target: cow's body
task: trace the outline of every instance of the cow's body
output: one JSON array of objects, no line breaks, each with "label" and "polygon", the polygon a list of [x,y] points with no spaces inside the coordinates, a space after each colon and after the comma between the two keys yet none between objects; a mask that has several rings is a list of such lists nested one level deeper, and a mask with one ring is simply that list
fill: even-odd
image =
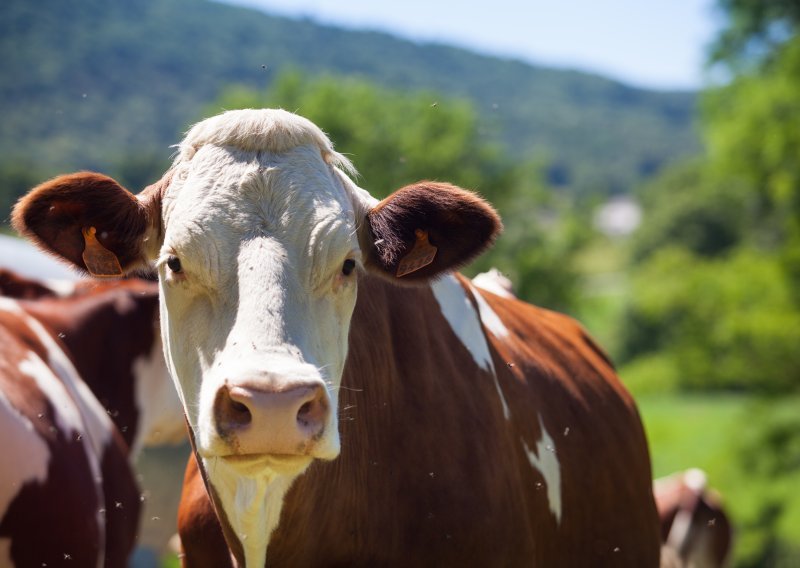
[{"label": "cow's body", "polygon": [[727,565],[733,540],[733,529],[718,494],[707,486],[707,479],[705,473],[697,469],[691,469],[658,479],[654,483],[654,492],[659,514],[663,542],[675,552],[688,568],[720,568]]},{"label": "cow's body", "polygon": [[0,563],[4,566],[55,566],[68,560],[79,566],[123,566],[134,544],[140,503],[137,485],[127,459],[128,449],[105,411],[82,381],[61,344],[37,321],[20,309],[18,303],[8,299],[0,299],[0,412],[4,443],[3,463],[0,468]]},{"label": "cow's body", "polygon": [[[107,176],[86,172],[62,176],[41,184],[15,206],[12,222],[19,231],[80,268],[98,276],[119,275],[152,261],[158,269],[165,357],[183,404],[197,460],[229,551],[237,565],[257,568],[265,563],[378,564],[581,564],[656,565],[659,543],[646,442],[634,405],[600,352],[571,321],[512,300],[474,294],[465,282],[448,275],[491,245],[503,226],[494,209],[475,194],[444,182],[411,183],[380,202],[350,180],[351,164],[310,121],[278,109],[230,111],[195,125],[180,144],[174,163],[162,179],[135,197]],[[183,518],[187,549],[208,543],[190,532],[210,516],[190,511]]]},{"label": "cow's body", "polygon": [[[134,281],[99,284],[95,282],[78,283],[66,297],[41,282],[23,278],[0,269],[0,396],[5,446],[0,494],[0,566],[24,566],[57,565],[68,560],[82,566],[124,566],[134,543],[141,499],[130,460],[135,450],[145,444],[172,440],[182,426],[180,407],[166,372],[156,325],[157,289],[153,283]],[[153,408],[141,408],[147,396]]]},{"label": "cow's body", "polygon": [[[659,547],[645,437],[633,401],[620,384],[607,359],[576,323],[564,316],[468,287],[467,280],[448,277],[433,286],[440,298],[451,297],[450,307],[480,313],[491,362],[481,359],[480,337],[460,340],[430,289],[395,287],[372,277],[362,280],[351,330],[349,356],[341,391],[343,455],[331,463],[318,462],[296,482],[286,499],[280,523],[270,542],[268,563],[277,566],[602,566],[656,566]],[[186,566],[221,566],[230,560],[194,459],[190,458],[179,521]],[[464,337],[469,336],[470,317],[461,319]]]}]

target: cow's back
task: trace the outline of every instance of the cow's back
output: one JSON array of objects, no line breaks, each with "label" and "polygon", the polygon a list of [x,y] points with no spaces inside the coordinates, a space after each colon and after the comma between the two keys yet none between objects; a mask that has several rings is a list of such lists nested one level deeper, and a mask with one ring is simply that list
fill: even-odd
[{"label": "cow's back", "polygon": [[[656,509],[652,495],[649,453],[644,431],[635,403],[618,379],[608,358],[579,324],[567,316],[472,288],[472,292],[481,306],[482,316],[494,352],[499,386],[507,402],[510,419],[509,429],[517,439],[516,451],[527,501],[530,522],[536,537],[536,565],[589,565],[658,566],[660,542]],[[555,480],[560,486],[559,521],[547,490]],[[557,462],[558,475],[553,474]]]}]

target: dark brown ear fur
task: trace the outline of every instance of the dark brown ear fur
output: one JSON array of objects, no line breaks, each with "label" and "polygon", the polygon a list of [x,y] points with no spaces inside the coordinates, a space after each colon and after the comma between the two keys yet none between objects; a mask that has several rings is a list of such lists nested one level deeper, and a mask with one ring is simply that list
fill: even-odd
[{"label": "dark brown ear fur", "polygon": [[123,270],[127,271],[143,261],[143,238],[152,218],[152,212],[133,195],[111,178],[98,173],[81,172],[57,177],[41,184],[19,200],[12,213],[12,224],[16,230],[45,250],[64,258],[82,270],[87,271],[82,256],[85,245],[81,229],[95,226],[97,240],[116,255]]},{"label": "dark brown ear fur", "polygon": [[[370,233],[362,244],[365,254],[365,265],[367,269],[374,269],[398,283],[426,281],[450,270],[456,270],[467,263],[491,245],[502,229],[502,224],[498,215],[491,206],[475,194],[447,183],[424,181],[404,187],[383,200],[367,214],[367,226]],[[401,277],[396,277],[398,265],[415,244],[417,230],[427,231],[430,244],[439,248],[432,263],[416,271]]]}]

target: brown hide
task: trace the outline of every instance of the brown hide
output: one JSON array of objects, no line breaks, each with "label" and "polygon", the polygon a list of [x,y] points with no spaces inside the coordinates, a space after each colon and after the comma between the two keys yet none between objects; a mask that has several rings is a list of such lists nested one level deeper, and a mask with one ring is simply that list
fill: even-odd
[{"label": "brown hide", "polygon": [[[645,435],[634,402],[622,386],[607,359],[578,324],[567,317],[487,293],[482,294],[512,334],[500,340],[487,331],[499,384],[510,409],[510,422],[505,419],[492,374],[480,368],[450,328],[429,288],[400,288],[371,277],[363,277],[351,326],[350,349],[340,396],[341,457],[331,462],[317,462],[295,482],[286,499],[281,521],[270,542],[267,557],[270,566],[658,566],[660,542],[657,515],[652,495],[650,463]],[[220,529],[192,457],[188,465],[179,525],[187,567],[222,566],[228,562]],[[559,526],[550,510],[544,478],[530,463],[522,443],[533,449],[542,436],[539,416],[552,437],[560,464],[563,516]]]},{"label": "brown hide", "polygon": [[[20,363],[31,350],[44,361],[48,361],[47,350],[24,320],[15,314],[0,310],[0,390],[13,409],[30,422],[36,435],[46,444],[49,455],[46,477],[42,482],[29,482],[21,486],[5,511],[0,511],[0,539],[8,539],[11,559],[16,566],[54,566],[66,563],[77,566],[95,566],[100,544],[100,532],[105,531],[105,567],[124,566],[134,545],[140,505],[138,487],[127,459],[127,446],[115,430],[110,433],[110,443],[104,447],[101,455],[95,455],[88,440],[74,431],[62,431],[56,418],[58,409],[30,376],[20,371]],[[100,465],[100,479],[96,479],[90,467],[85,446]],[[26,458],[6,453],[0,467],[14,468],[17,460]],[[101,508],[104,527],[98,526]]]}]

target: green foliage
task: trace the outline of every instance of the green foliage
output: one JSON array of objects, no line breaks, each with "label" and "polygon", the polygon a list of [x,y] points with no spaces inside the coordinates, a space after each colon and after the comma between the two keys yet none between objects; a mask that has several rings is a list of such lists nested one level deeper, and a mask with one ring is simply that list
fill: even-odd
[{"label": "green foliage", "polygon": [[776,250],[795,285],[796,301],[800,307],[800,160],[800,134],[797,127],[800,121],[800,4],[795,0],[781,0],[774,2],[756,2],[752,0],[725,0],[721,5],[729,11],[730,25],[721,36],[718,44],[717,59],[737,72],[730,84],[710,91],[704,98],[704,114],[707,125],[706,132],[710,153],[710,168],[717,175],[737,178],[752,186],[757,207],[747,222],[770,249]]},{"label": "green foliage", "polygon": [[518,296],[545,306],[569,310],[576,299],[578,277],[572,266],[572,259],[585,237],[585,223],[577,220],[567,201],[556,199],[543,185],[539,166],[535,164],[515,164],[495,145],[482,139],[477,113],[468,101],[448,98],[425,91],[395,91],[358,79],[342,77],[308,78],[295,70],[280,75],[268,90],[258,91],[239,86],[228,88],[209,110],[208,115],[226,109],[269,106],[295,110],[315,122],[332,138],[337,148],[353,160],[360,173],[358,183],[377,197],[383,197],[406,184],[423,179],[447,181],[479,192],[496,206],[504,219],[505,231],[495,248],[477,262],[471,273],[494,266],[507,274],[515,283]]},{"label": "green foliage", "polygon": [[664,248],[644,263],[634,276],[632,291],[623,326],[623,360],[656,354],[671,359],[674,370],[671,374],[680,388],[742,390],[766,392],[798,391],[800,371],[800,313],[794,305],[792,287],[780,263],[756,250],[739,248],[729,257],[705,262],[681,248]]},{"label": "green foliage", "polygon": [[666,244],[680,246],[700,256],[709,258],[721,255],[742,242],[749,230],[749,213],[754,207],[750,186],[738,180],[723,180],[709,175],[701,162],[689,162],[667,170],[640,191],[643,205],[646,211],[646,221],[636,233],[632,248],[632,261],[640,262]]},{"label": "green foliage", "polygon": [[470,270],[470,274],[496,267],[514,283],[514,291],[517,296],[525,300],[547,308],[570,312],[575,310],[579,294],[580,278],[575,262],[577,254],[585,242],[586,235],[576,213],[569,208],[568,204],[544,199],[536,194],[530,194],[518,188],[507,197],[499,201],[498,208],[504,220],[505,230],[492,250],[480,258]]},{"label": "green foliage", "polygon": [[[731,565],[740,568],[796,567],[800,552],[800,494],[796,489],[800,481],[797,440],[800,400],[797,396],[762,399],[750,396],[663,394],[640,395],[637,400],[645,425],[653,458],[654,476],[659,477],[692,467],[699,467],[707,472],[710,485],[721,493],[724,505],[734,524],[734,551]],[[622,378],[629,384],[626,369],[622,369]]]},{"label": "green foliage", "polygon": [[35,168],[30,164],[25,162],[0,162],[0,225],[2,225],[10,223],[10,210],[16,200],[34,186],[43,181],[48,176],[36,172]]},{"label": "green foliage", "polygon": [[768,392],[796,391],[800,367],[800,356],[795,353],[800,335],[800,177],[800,134],[800,36],[796,35],[800,5],[796,2],[763,3],[746,0],[721,0],[730,20],[717,45],[716,58],[736,73],[730,84],[710,90],[704,97],[704,114],[709,151],[706,159],[670,169],[642,191],[646,219],[633,244],[633,293],[623,320],[623,360],[629,362],[644,357],[658,362],[661,380],[671,380],[680,388],[742,389]]},{"label": "green foliage", "polygon": [[301,114],[323,128],[339,149],[352,158],[360,173],[359,182],[375,196],[382,197],[408,183],[422,179],[446,180],[481,192],[488,197],[505,194],[511,179],[512,165],[496,147],[481,141],[476,113],[469,102],[455,99],[444,99],[429,92],[405,92],[386,89],[361,79],[338,77],[307,78],[298,72],[289,72],[281,75],[265,93],[238,87],[225,91],[209,110],[208,115],[223,109],[269,107],[286,108]]},{"label": "green foliage", "polygon": [[[105,172],[123,156],[155,152],[164,156],[192,121],[231,84],[261,90],[285,69],[300,69],[311,77],[333,72],[337,77],[363,78],[389,89],[437,92],[452,100],[471,101],[481,138],[500,146],[513,160],[545,159],[550,181],[577,191],[626,191],[639,180],[676,159],[697,152],[699,142],[692,128],[695,100],[693,93],[662,93],[633,88],[590,74],[546,69],[516,61],[483,56],[457,48],[404,41],[385,34],[332,28],[311,21],[274,17],[257,11],[204,0],[175,0],[108,2],[101,0],[7,0],[0,5],[0,104],[5,124],[0,133],[0,155],[5,162],[29,158],[38,170],[95,169]],[[383,117],[372,125],[376,130],[387,129],[401,118]],[[433,112],[428,128],[437,128]]]},{"label": "green foliage", "polygon": [[800,20],[800,4],[795,0],[717,0],[718,7],[726,16],[726,25],[713,44],[711,52],[711,63],[725,65],[738,73],[747,72],[770,63],[773,56],[783,43],[796,34]]}]

